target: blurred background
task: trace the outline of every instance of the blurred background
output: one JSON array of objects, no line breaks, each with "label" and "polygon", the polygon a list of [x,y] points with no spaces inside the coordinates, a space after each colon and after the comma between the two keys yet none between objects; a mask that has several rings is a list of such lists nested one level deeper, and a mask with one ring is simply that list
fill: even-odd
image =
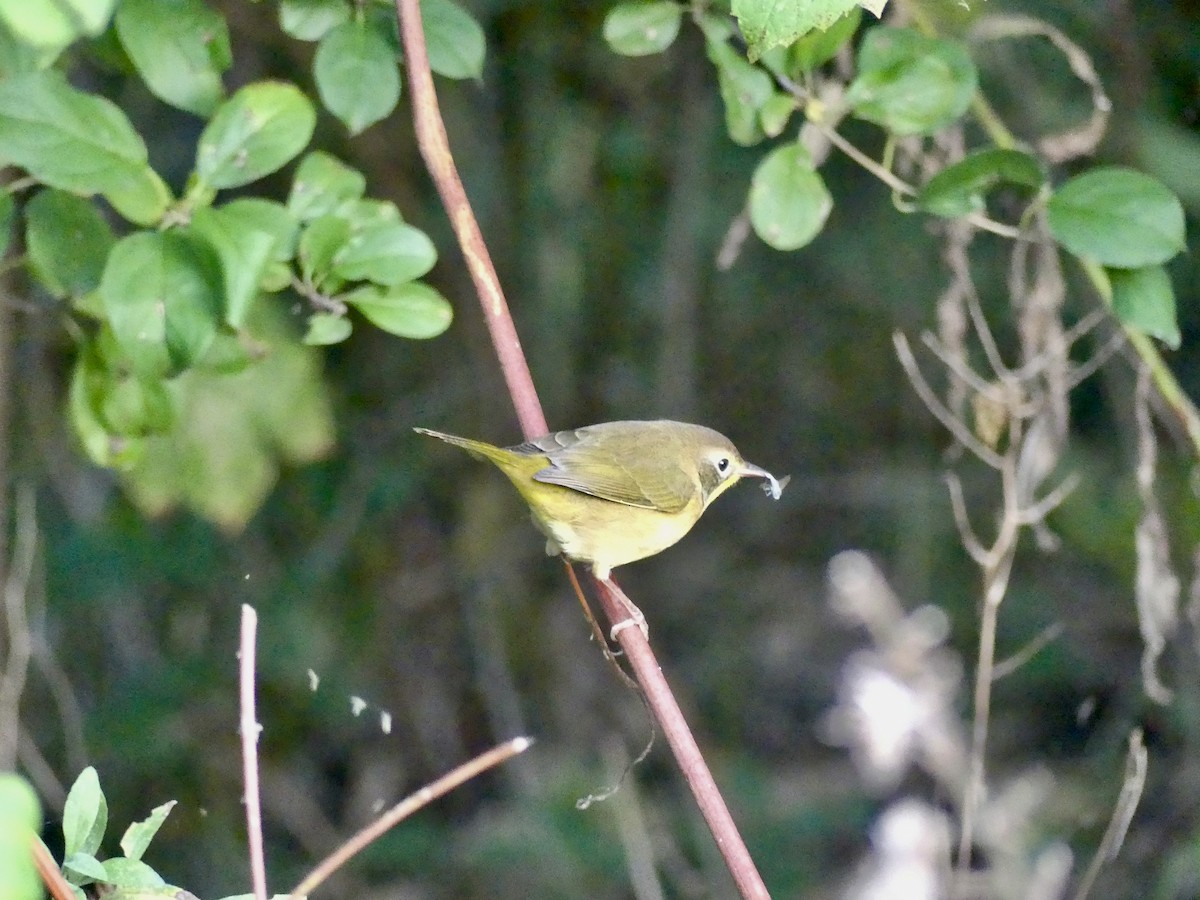
[{"label": "blurred background", "polygon": [[[456,322],[440,339],[410,343],[369,328],[320,353],[338,444],[321,463],[284,470],[262,510],[236,534],[179,511],[150,522],[127,502],[111,474],[86,465],[60,413],[72,347],[53,324],[22,316],[19,377],[12,385],[17,490],[33,499],[41,538],[32,603],[45,644],[25,692],[23,764],[52,813],[81,767],[95,764],[119,828],[168,798],[180,800],[148,857],[167,879],[208,898],[247,890],[234,657],[240,604],[259,611],[259,692],[268,867],[272,889],[283,891],[375,812],[499,740],[529,734],[534,749],[429,807],[389,834],[331,883],[325,896],[364,898],[631,898],[629,845],[644,830],[668,897],[731,897],[733,889],[662,739],[613,799],[580,812],[574,801],[612,783],[650,736],[648,715],[601,660],[557,561],[548,558],[518,496],[495,470],[410,430],[418,425],[510,444],[521,439],[467,274],[413,140],[406,90],[399,112],[355,139],[323,113],[315,142],[366,173],[370,195],[390,199],[437,243],[441,259],[429,278],[455,303]],[[737,148],[726,135],[714,72],[691,25],[667,53],[638,60],[614,56],[600,37],[606,5],[465,0],[487,33],[488,58],[481,83],[438,81],[451,144],[502,280],[552,428],[654,416],[706,423],[730,436],[748,459],[792,481],[778,504],[748,486],[727,493],[680,545],[618,573],[647,616],[655,649],[774,897],[837,897],[871,849],[871,823],[900,795],[952,806],[930,778],[907,768],[898,785],[874,787],[828,732],[847,662],[871,640],[830,608],[826,565],[839,550],[862,549],[874,560],[907,610],[933,603],[947,614],[950,708],[966,728],[981,582],[956,533],[942,473],[951,464],[962,474],[976,527],[988,535],[999,495],[988,471],[944,457],[949,438],[916,398],[897,361],[891,335],[936,327],[936,302],[949,280],[929,220],[896,212],[884,187],[836,151],[821,170],[836,203],[824,233],[803,251],[780,254],[750,236],[727,271],[714,263],[765,148]],[[1134,597],[1134,527],[1139,516],[1131,364],[1121,353],[1071,393],[1072,432],[1059,473],[1078,472],[1080,486],[1047,523],[1062,541],[1055,553],[1023,541],[1000,617],[997,656],[1003,659],[1058,622],[1057,638],[996,686],[987,768],[991,788],[1037,783],[1017,841],[1028,851],[1063,840],[1082,870],[1100,840],[1120,787],[1128,731],[1143,726],[1150,759],[1145,795],[1099,896],[1179,898],[1200,896],[1200,700],[1195,632],[1185,622],[1159,667],[1175,697],[1165,706],[1146,699]],[[988,1],[987,12],[1031,12],[1062,28],[1090,54],[1114,103],[1111,126],[1094,159],[1145,169],[1178,191],[1192,220],[1200,211],[1200,15],[1190,2]],[[1088,95],[1053,51],[1027,42],[991,46],[979,59],[999,112],[1018,133],[1038,133],[1087,117]],[[277,75],[311,88],[311,48],[280,33],[275,4],[220,0],[235,47],[229,85]],[[100,65],[82,74],[119,102],[147,137],[154,165],[177,190],[202,124]],[[1170,424],[1160,429],[1159,492],[1186,600],[1200,531],[1196,460]],[[1194,255],[1171,263],[1184,344],[1167,359],[1191,397],[1200,397],[1200,288]],[[1017,342],[1005,281],[1009,242],[983,235],[970,247],[976,286],[1004,351]],[[1076,272],[1068,271],[1067,322],[1080,319],[1099,303]],[[877,156],[878,129],[849,122],[845,136]],[[1087,338],[1075,350],[1083,360],[1100,342]]]}]

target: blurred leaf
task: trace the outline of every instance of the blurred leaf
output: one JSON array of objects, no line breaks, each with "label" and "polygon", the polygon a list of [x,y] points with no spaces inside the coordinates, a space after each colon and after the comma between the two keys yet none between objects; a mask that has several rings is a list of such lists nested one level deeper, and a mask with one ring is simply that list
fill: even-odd
[{"label": "blurred leaf", "polygon": [[750,221],[755,231],[764,242],[778,250],[794,250],[809,244],[821,230],[832,208],[832,199],[819,174],[814,170],[807,150],[797,142],[773,150],[758,166],[752,179],[749,200]]},{"label": "blurred leaf", "polygon": [[302,277],[311,284],[321,284],[331,272],[334,257],[349,239],[351,231],[350,223],[344,218],[334,215],[325,215],[311,222],[304,230],[299,239],[298,252]]},{"label": "blurred leaf", "polygon": [[99,418],[109,438],[137,438],[168,431],[174,419],[173,403],[162,379],[157,377],[141,377],[135,373],[110,368],[93,382],[94,400]]},{"label": "blurred leaf", "polygon": [[321,151],[314,151],[304,157],[297,168],[287,202],[288,208],[299,221],[305,222],[337,211],[346,204],[362,197],[366,187],[366,179],[362,174],[335,157]]},{"label": "blurred leaf", "polygon": [[389,41],[366,21],[351,21],[335,27],[322,38],[314,59],[313,70],[318,91],[324,106],[346,125],[351,134],[357,134],[390,114],[395,108],[400,96],[400,78],[396,56]]},{"label": "blurred leaf", "polygon": [[[143,861],[124,857],[116,857],[104,861],[103,868],[106,882],[119,888],[130,889],[139,889],[164,887],[166,883],[162,877]],[[127,891],[120,891],[119,894],[128,897]]]},{"label": "blurred leaf", "polygon": [[4,190],[0,190],[0,259],[6,254],[11,242],[13,222],[15,218],[15,200],[11,192]]},{"label": "blurred leaf", "polygon": [[302,342],[308,345],[319,346],[336,344],[345,340],[352,334],[352,324],[346,316],[329,313],[315,313],[308,320],[308,327]]},{"label": "blurred leaf", "polygon": [[793,0],[781,3],[776,0],[732,0],[732,13],[737,20],[747,43],[749,60],[756,61],[761,54],[775,46],[788,45],[817,28],[826,29],[858,5],[857,0]]},{"label": "blurred leaf", "polygon": [[41,808],[36,793],[24,778],[12,772],[0,773],[0,880],[6,900],[39,900],[43,896],[41,880],[37,874],[30,851],[30,844],[42,826]]},{"label": "blurred leaf", "polygon": [[26,246],[32,271],[50,293],[59,298],[81,295],[93,290],[99,285],[106,261],[115,239],[107,223],[91,202],[63,191],[48,189],[39,192],[26,206]]},{"label": "blurred leaf", "polygon": [[84,346],[77,356],[68,395],[68,413],[71,424],[87,457],[100,467],[121,468],[134,464],[144,451],[144,441],[140,438],[125,438],[111,433],[98,414],[103,401],[110,374],[91,347]]},{"label": "blurred leaf", "polygon": [[216,254],[206,243],[190,235],[174,232],[139,232],[121,239],[111,252],[101,280],[100,289],[113,333],[137,371],[150,375],[176,373],[196,362],[211,343],[222,314],[220,265]]},{"label": "blurred leaf", "polygon": [[338,250],[333,261],[333,272],[347,280],[369,280],[385,286],[395,285],[421,277],[432,268],[437,258],[436,249],[424,232],[401,222],[384,220],[368,224],[355,232]]},{"label": "blurred leaf", "polygon": [[794,78],[814,70],[834,57],[842,47],[848,43],[858,29],[862,16],[861,7],[857,6],[828,26],[816,28],[801,37],[787,49],[787,55],[789,74]]},{"label": "blurred leaf", "polygon": [[332,29],[348,21],[351,15],[351,6],[347,0],[281,0],[279,8],[280,27],[284,32],[297,39],[311,42],[319,40]]},{"label": "blurred leaf", "polygon": [[968,109],[977,87],[976,69],[965,47],[956,42],[928,37],[907,28],[875,27],[867,32],[858,54],[858,73],[847,91],[846,101],[859,117],[876,123],[898,135],[931,134],[961,117]]},{"label": "blurred leaf", "polygon": [[603,37],[613,51],[621,55],[634,57],[654,54],[664,51],[673,43],[679,33],[683,10],[681,5],[671,0],[643,0],[643,2],[631,2],[621,3],[611,8],[605,18],[603,26]]},{"label": "blurred leaf", "polygon": [[99,783],[98,775],[94,767],[89,766],[83,770],[72,785],[64,805],[63,816],[64,852],[67,857],[77,854],[93,854],[99,849],[107,824],[107,804]]},{"label": "blurred leaf", "polygon": [[386,332],[402,337],[417,339],[425,339],[438,336],[448,328],[453,318],[453,311],[449,301],[433,288],[418,282],[410,282],[394,287],[364,286],[346,294],[340,299],[359,310],[370,322]]},{"label": "blurred leaf", "polygon": [[219,107],[200,137],[197,154],[196,173],[202,185],[218,190],[248,184],[282,167],[302,150],[311,138],[315,124],[315,114],[311,102],[296,86],[288,83],[264,81],[245,86]]},{"label": "blurred leaf", "polygon": [[0,83],[0,163],[20,166],[45,184],[88,196],[100,192],[124,217],[140,225],[157,223],[171,199],[168,189],[147,163],[146,147],[119,107],[102,98],[77,91],[56,71],[44,71],[16,77]]},{"label": "blurred leaf", "polygon": [[[263,222],[258,213],[271,207],[249,206],[251,202],[267,205],[270,201],[246,198],[220,208],[202,207],[194,211],[188,233],[198,235],[217,252],[223,277],[224,289],[223,317],[225,322],[237,330],[244,324],[249,308],[258,295],[260,284],[280,235],[267,229],[273,227],[273,223]],[[277,206],[286,218],[290,218],[282,206]]]},{"label": "blurred leaf", "polygon": [[775,137],[782,133],[792,115],[797,110],[797,104],[795,98],[785,93],[777,92],[760,108],[759,117],[762,130],[767,137]]},{"label": "blurred leaf", "polygon": [[1008,182],[1036,188],[1043,183],[1044,177],[1037,160],[1024,152],[1009,149],[989,148],[970,153],[960,161],[943,169],[932,177],[921,190],[915,201],[921,208],[936,215],[953,218],[981,210],[985,207],[985,194],[999,182]]},{"label": "blurred leaf", "polygon": [[232,62],[228,31],[224,18],[201,0],[122,0],[115,19],[116,29],[124,49],[152,93],[164,102],[207,118],[225,96],[221,78]]},{"label": "blurred leaf", "polygon": [[1133,269],[1163,263],[1185,248],[1184,216],[1180,201],[1158,180],[1135,170],[1121,167],[1102,167],[1067,180],[1051,197],[1047,205],[1048,224],[1053,237],[1073,254],[1095,260],[1105,266]]},{"label": "blurred leaf", "polygon": [[107,881],[107,876],[103,865],[92,853],[80,852],[74,852],[66,855],[62,865],[62,870],[67,880],[76,885],[88,884],[94,881],[103,883]]},{"label": "blurred leaf", "polygon": [[460,6],[450,0],[421,0],[420,5],[430,67],[436,73],[451,79],[479,79],[482,75],[486,46],[483,30],[473,17]]},{"label": "blurred leaf", "polygon": [[748,62],[724,40],[714,39],[706,29],[706,48],[709,59],[717,66],[719,87],[725,110],[726,124],[731,140],[742,146],[750,146],[764,137],[759,118],[759,111],[774,94],[772,80],[766,71]]},{"label": "blurred leaf", "polygon": [[257,510],[278,477],[279,462],[307,463],[326,454],[334,443],[333,419],[320,369],[321,354],[298,343],[277,307],[264,302],[255,306],[246,330],[269,349],[261,359],[236,374],[220,374],[193,368],[169,384],[180,413],[171,434],[147,439],[141,462],[123,474],[123,483],[133,502],[147,515],[155,516],[181,505],[228,530],[239,530]]},{"label": "blurred leaf", "polygon": [[24,74],[36,72],[46,68],[53,64],[62,47],[39,48],[21,40],[13,34],[4,18],[0,15],[0,80],[5,80]]},{"label": "blurred leaf", "polygon": [[1172,349],[1179,349],[1181,338],[1176,313],[1175,297],[1170,278],[1162,266],[1153,265],[1134,269],[1110,268],[1106,270],[1111,283],[1113,308],[1118,319],[1124,324],[1159,339]]},{"label": "blurred leaf", "polygon": [[83,35],[97,36],[105,28],[117,0],[0,0],[0,17],[19,41],[40,48],[59,50]]}]

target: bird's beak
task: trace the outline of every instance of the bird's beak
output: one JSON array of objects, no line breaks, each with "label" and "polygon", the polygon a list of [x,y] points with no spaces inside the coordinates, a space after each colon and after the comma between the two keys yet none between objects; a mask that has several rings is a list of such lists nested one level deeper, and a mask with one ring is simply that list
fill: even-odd
[{"label": "bird's beak", "polygon": [[743,462],[740,471],[740,477],[756,477],[764,479],[766,483],[763,486],[764,491],[775,500],[779,499],[783,490],[790,480],[790,476],[786,476],[782,479],[777,479],[769,472],[751,463]]}]

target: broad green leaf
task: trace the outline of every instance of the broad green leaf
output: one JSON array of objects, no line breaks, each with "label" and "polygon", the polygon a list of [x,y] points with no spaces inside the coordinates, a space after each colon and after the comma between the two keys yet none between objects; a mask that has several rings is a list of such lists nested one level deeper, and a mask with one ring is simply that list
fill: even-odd
[{"label": "broad green leaf", "polygon": [[0,260],[6,254],[11,241],[13,222],[15,218],[15,201],[12,193],[6,190],[0,190]]},{"label": "broad green leaf", "polygon": [[180,505],[232,532],[241,528],[257,510],[278,477],[280,462],[307,463],[328,453],[335,439],[332,412],[320,370],[322,356],[316,349],[300,345],[280,310],[272,304],[257,304],[246,329],[261,346],[257,361],[234,374],[214,373],[202,368],[191,369],[169,383],[179,413],[176,426],[168,435],[146,439],[143,459],[122,474],[122,483],[135,505],[146,515],[160,515]]},{"label": "broad green leaf", "polygon": [[57,71],[45,71],[24,75],[0,82],[0,162],[22,167],[44,184],[84,195],[103,194],[122,216],[138,224],[156,224],[172,199],[165,185],[148,165],[146,147],[121,110],[108,100],[74,90]]},{"label": "broad green leaf", "polygon": [[368,280],[387,286],[395,285],[421,277],[431,269],[437,258],[436,249],[425,233],[409,225],[396,221],[384,220],[369,224],[355,231],[339,249],[333,260],[333,272],[347,281]]},{"label": "broad green leaf", "polygon": [[310,42],[319,40],[333,28],[349,20],[351,15],[351,6],[347,0],[281,0],[279,7],[279,15],[280,27],[284,32],[297,39]]},{"label": "broad green leaf", "polygon": [[1157,179],[1137,171],[1121,167],[1105,167],[1092,170],[1069,180],[1052,195],[1047,205],[1048,224],[1053,237],[1073,254],[1094,260],[1106,266],[1132,269],[1161,264],[1186,248],[1183,210],[1178,198]]},{"label": "broad green leaf", "polygon": [[304,222],[338,211],[345,205],[362,197],[366,186],[366,179],[362,174],[331,155],[320,151],[314,151],[304,157],[296,170],[292,188],[287,201],[288,208],[299,221]]},{"label": "broad green leaf", "polygon": [[124,897],[129,897],[127,890],[165,887],[166,883],[163,878],[148,865],[139,859],[132,859],[124,857],[116,857],[104,861],[105,882],[126,890],[119,893]]},{"label": "broad green leaf", "polygon": [[452,79],[479,79],[482,75],[486,49],[485,37],[482,28],[470,14],[452,0],[421,0],[420,5],[430,67],[436,73]]},{"label": "broad green leaf", "polygon": [[795,143],[775,149],[759,164],[752,179],[749,200],[749,211],[751,223],[756,233],[767,244],[779,250],[795,250],[810,243],[822,228],[832,208],[832,199],[820,176],[814,169],[808,153],[802,145]]},{"label": "broad green leaf", "polygon": [[732,11],[747,42],[747,52],[752,61],[773,47],[790,44],[815,29],[827,29],[850,11],[860,5],[856,0],[790,0],[783,2],[776,0],[732,0]]},{"label": "broad green leaf", "polygon": [[6,900],[40,900],[43,896],[41,880],[37,874],[30,851],[30,845],[41,826],[41,809],[36,793],[25,779],[11,772],[0,773],[0,884],[4,885]]},{"label": "broad green leaf", "polygon": [[107,223],[92,203],[75,195],[52,189],[39,192],[26,206],[26,246],[32,271],[44,287],[55,297],[80,296],[98,287],[107,258],[115,239]]},{"label": "broad green leaf", "polygon": [[99,420],[109,437],[136,438],[164,432],[171,427],[174,417],[173,403],[162,379],[156,376],[143,377],[133,372],[110,368],[93,383],[93,400]]},{"label": "broad green leaf", "polygon": [[106,26],[116,0],[0,0],[0,18],[20,42],[40,48],[58,50],[84,35],[97,36]]},{"label": "broad green leaf", "polygon": [[[61,52],[63,47],[39,48],[24,41],[14,35],[4,18],[0,16],[0,81],[39,71],[51,66]],[[18,3],[24,0],[11,0]]]},{"label": "broad green leaf", "polygon": [[107,875],[103,865],[92,853],[76,852],[77,853],[66,854],[62,866],[63,873],[70,882],[76,885],[88,884],[94,881],[103,883],[107,882]]},{"label": "broad green leaf", "polygon": [[679,33],[683,10],[681,5],[671,0],[641,0],[641,2],[623,2],[611,8],[605,18],[603,26],[603,37],[613,51],[621,55],[634,57],[654,54],[664,51],[673,43]]},{"label": "broad green leaf", "polygon": [[804,73],[811,72],[834,57],[843,46],[848,43],[858,29],[862,16],[860,6],[855,7],[828,26],[816,28],[801,37],[787,48],[788,74],[797,79]]},{"label": "broad green leaf", "polygon": [[99,286],[114,336],[137,371],[150,375],[173,374],[197,362],[211,343],[221,318],[222,281],[219,259],[208,244],[186,233],[174,232],[139,232],[124,238],[112,249]]},{"label": "broad green leaf", "polygon": [[309,100],[296,86],[287,83],[264,81],[246,85],[219,107],[200,137],[197,154],[196,173],[202,185],[218,190],[248,184],[280,168],[297,155],[309,142],[315,126],[315,113]]},{"label": "broad green leaf", "polygon": [[68,394],[68,412],[71,423],[87,457],[99,466],[115,468],[127,467],[140,458],[144,450],[144,439],[130,439],[112,434],[100,417],[99,408],[103,402],[110,373],[102,364],[93,348],[84,346],[77,357]]},{"label": "broad green leaf", "polygon": [[89,766],[82,771],[73,784],[64,805],[63,816],[64,854],[68,857],[78,854],[94,854],[99,848],[107,823],[107,803],[99,783],[98,775],[94,767]]},{"label": "broad green leaf", "polygon": [[1178,349],[1181,339],[1176,313],[1176,302],[1170,278],[1162,266],[1153,265],[1134,269],[1106,269],[1111,284],[1114,313],[1123,324],[1159,339],[1172,349]]},{"label": "broad green leaf", "polygon": [[317,313],[309,317],[308,326],[303,342],[308,345],[319,346],[339,343],[347,339],[352,334],[352,324],[347,317],[331,313]]},{"label": "broad green leaf", "polygon": [[766,71],[750,63],[732,48],[726,41],[708,36],[706,29],[706,48],[709,59],[717,66],[719,87],[725,110],[727,131],[734,142],[748,147],[764,137],[759,117],[759,110],[773,97],[774,91],[771,78]]},{"label": "broad green leaf", "polygon": [[978,86],[976,69],[965,47],[957,42],[928,37],[914,30],[879,26],[868,30],[858,54],[858,73],[847,91],[846,100],[857,116],[880,125],[898,135],[932,134],[961,117],[968,108]]},{"label": "broad green leaf", "polygon": [[351,21],[338,26],[327,33],[318,46],[313,65],[314,78],[323,104],[355,135],[393,112],[400,96],[400,78],[396,56],[387,39],[367,21]]},{"label": "broad green leaf", "polygon": [[115,19],[116,30],[127,54],[152,93],[164,102],[204,117],[209,116],[225,96],[221,76],[229,67],[232,60],[227,26],[223,17],[200,0],[122,0]]},{"label": "broad green leaf", "polygon": [[223,277],[224,291],[223,317],[225,322],[236,329],[242,327],[251,304],[258,297],[259,285],[272,258],[277,237],[257,215],[256,207],[244,205],[254,202],[266,204],[270,201],[247,198],[219,208],[205,207],[195,210],[188,231],[206,241],[217,252]]},{"label": "broad green leaf", "polygon": [[953,218],[985,209],[985,194],[1001,181],[1036,188],[1043,183],[1044,177],[1036,158],[1020,151],[997,148],[988,148],[970,153],[958,162],[945,168],[932,177],[921,190],[916,203],[923,209],[936,215]]},{"label": "broad green leaf", "polygon": [[402,337],[420,339],[436,337],[448,328],[454,316],[450,302],[433,288],[418,282],[411,282],[394,287],[364,286],[346,294],[341,299],[361,312],[372,324],[389,333]]},{"label": "broad green leaf", "polygon": [[302,277],[308,282],[315,284],[323,282],[330,273],[335,255],[349,239],[351,232],[350,222],[340,216],[326,215],[311,222],[304,230],[299,238],[298,253]]}]

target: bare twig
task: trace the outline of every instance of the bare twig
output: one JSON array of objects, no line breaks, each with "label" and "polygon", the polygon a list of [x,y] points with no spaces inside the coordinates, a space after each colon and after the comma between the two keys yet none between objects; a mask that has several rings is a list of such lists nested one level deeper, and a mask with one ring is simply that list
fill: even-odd
[{"label": "bare twig", "polygon": [[[474,283],[505,380],[526,438],[538,437],[549,430],[497,276],[453,160],[435,94],[423,32],[419,0],[396,0],[418,146],[448,213]],[[741,894],[745,897],[768,897],[767,891],[693,738],[645,636],[638,627],[621,630],[619,640],[692,791]],[[620,601],[624,596],[615,583],[608,579],[600,588],[600,601],[611,624],[616,624],[626,619],[626,606]]]},{"label": "bare twig", "polygon": [[995,664],[992,671],[992,682],[997,681],[1011,674],[1027,663],[1043,649],[1060,636],[1066,628],[1062,622],[1054,622],[1047,626],[1019,650],[1007,658]]},{"label": "bare twig", "polygon": [[239,653],[240,727],[243,766],[244,798],[246,811],[248,844],[253,888],[255,900],[266,900],[267,892],[263,840],[257,745],[261,729],[256,717],[255,688],[255,649],[257,618],[255,610],[248,605],[242,604]]},{"label": "bare twig", "polygon": [[74,889],[62,874],[56,862],[46,846],[36,835],[30,834],[31,852],[37,871],[53,900],[75,900],[76,896]]},{"label": "bare twig", "polygon": [[20,702],[28,672],[33,643],[29,627],[26,604],[27,590],[35,562],[37,546],[37,530],[35,493],[31,485],[25,485],[17,492],[16,538],[13,549],[13,559],[3,586],[3,607],[8,635],[6,664],[0,680],[0,771],[14,770],[18,752],[18,737],[20,733]]},{"label": "bare twig", "polygon": [[1103,866],[1114,858],[1119,851],[1139,802],[1145,785],[1148,763],[1148,755],[1143,740],[1141,729],[1136,729],[1130,733],[1124,780],[1108,826],[1097,850],[1075,893],[1075,900],[1084,900],[1090,892]]},{"label": "bare twig", "polygon": [[504,762],[529,748],[533,742],[528,737],[518,737],[499,745],[460,765],[445,775],[407,797],[354,836],[323,861],[292,890],[292,896],[307,897],[350,859],[397,824],[424,806],[485,771]]}]

